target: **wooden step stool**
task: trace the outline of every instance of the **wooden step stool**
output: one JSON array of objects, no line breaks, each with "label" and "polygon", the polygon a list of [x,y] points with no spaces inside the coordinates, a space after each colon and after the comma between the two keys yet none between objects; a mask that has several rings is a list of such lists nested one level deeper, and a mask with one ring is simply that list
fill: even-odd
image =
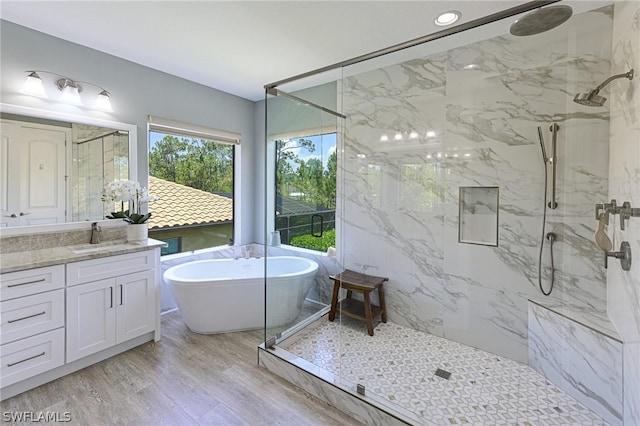
[{"label": "wooden step stool", "polygon": [[[329,277],[334,281],[332,301],[328,319],[334,321],[336,313],[340,312],[345,315],[366,322],[369,335],[373,337],[373,319],[380,315],[382,322],[386,323],[387,319],[385,302],[383,284],[389,278],[366,275],[348,269],[340,273]],[[372,305],[370,299],[370,292],[377,289],[378,291],[380,306]],[[347,290],[347,296],[342,302],[340,307],[338,302],[339,290],[341,287]],[[357,300],[351,298],[353,291],[360,292],[363,294],[364,302]]]}]

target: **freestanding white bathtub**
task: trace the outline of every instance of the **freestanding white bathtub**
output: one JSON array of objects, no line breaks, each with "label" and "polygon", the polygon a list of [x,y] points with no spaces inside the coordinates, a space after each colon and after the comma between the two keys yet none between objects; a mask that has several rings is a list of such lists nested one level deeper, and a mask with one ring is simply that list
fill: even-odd
[{"label": "freestanding white bathtub", "polygon": [[[251,259],[217,259],[194,261],[174,266],[164,272],[163,277],[172,292],[185,323],[194,332],[206,334],[256,329],[264,327],[265,317],[265,258],[253,258]],[[299,314],[304,300],[314,281],[314,277],[318,269],[318,264],[310,259],[288,256],[267,257],[267,323],[269,327],[284,325],[294,320]]]}]

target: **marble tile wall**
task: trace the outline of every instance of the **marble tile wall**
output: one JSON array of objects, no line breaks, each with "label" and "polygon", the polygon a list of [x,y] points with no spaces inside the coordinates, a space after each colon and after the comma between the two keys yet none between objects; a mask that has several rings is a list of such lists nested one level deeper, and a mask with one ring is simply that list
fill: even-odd
[{"label": "marble tile wall", "polygon": [[[592,239],[595,231],[594,204],[608,196],[608,110],[584,107],[571,102],[574,94],[599,84],[610,73],[612,6],[572,17],[564,30],[519,38],[504,36],[346,78],[342,88],[343,111],[346,115],[343,159],[340,170],[343,227],[340,231],[342,262],[349,268],[390,278],[387,288],[387,305],[390,320],[524,362],[527,358],[527,299],[542,297],[538,288],[538,260],[543,211],[544,169],[536,129],[541,126],[550,152],[552,122],[558,122],[558,209],[548,212],[546,232],[555,231],[560,238],[554,246],[556,271],[554,292],[548,300],[562,303],[580,311],[606,314],[606,291],[602,257]],[[458,243],[458,197],[460,186],[497,186],[500,190],[498,247]],[[550,278],[548,246],[544,245],[543,282],[548,287]]]},{"label": "marble tile wall", "polygon": [[553,383],[606,420],[610,425],[623,425],[623,342],[583,326],[544,307],[530,303],[528,316],[529,324],[528,340],[529,344],[529,365]]},{"label": "marble tile wall", "polygon": [[[633,207],[640,207],[640,118],[640,21],[640,3],[636,1],[621,1],[615,3],[612,47],[613,46],[611,74],[619,74],[633,68],[636,75],[632,81],[624,79],[616,80],[608,85],[611,114],[610,126],[609,199],[615,199],[620,203],[628,200]],[[640,248],[640,217],[633,217],[627,221],[624,231],[619,228],[619,217],[616,217],[616,226],[612,228],[617,251],[622,240],[630,243],[634,260],[630,271],[622,271],[619,262],[611,263],[607,271],[607,298],[609,315],[624,340],[624,425],[640,425],[640,262],[636,261]]]}]

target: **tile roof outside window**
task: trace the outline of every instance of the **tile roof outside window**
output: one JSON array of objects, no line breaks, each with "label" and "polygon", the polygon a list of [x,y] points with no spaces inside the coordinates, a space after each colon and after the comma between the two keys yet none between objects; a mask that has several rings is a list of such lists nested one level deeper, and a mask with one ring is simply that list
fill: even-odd
[{"label": "tile roof outside window", "polygon": [[163,229],[179,227],[230,222],[233,220],[233,200],[227,197],[210,193],[172,182],[149,176],[149,193],[158,196],[159,200],[149,204],[148,209],[152,213],[149,223],[149,229]]}]

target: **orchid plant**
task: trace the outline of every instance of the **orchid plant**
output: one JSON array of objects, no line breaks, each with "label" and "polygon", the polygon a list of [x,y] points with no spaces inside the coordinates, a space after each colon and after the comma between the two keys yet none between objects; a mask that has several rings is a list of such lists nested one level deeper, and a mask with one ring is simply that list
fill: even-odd
[{"label": "orchid plant", "polygon": [[[120,203],[120,210],[105,216],[109,219],[122,219],[131,224],[143,224],[151,217],[151,213],[141,214],[141,206],[146,203],[156,201],[159,197],[149,194],[147,188],[143,188],[138,182],[130,180],[115,180],[106,184],[103,191],[102,201],[106,203]],[[125,203],[129,204],[127,210],[125,210]]]}]

